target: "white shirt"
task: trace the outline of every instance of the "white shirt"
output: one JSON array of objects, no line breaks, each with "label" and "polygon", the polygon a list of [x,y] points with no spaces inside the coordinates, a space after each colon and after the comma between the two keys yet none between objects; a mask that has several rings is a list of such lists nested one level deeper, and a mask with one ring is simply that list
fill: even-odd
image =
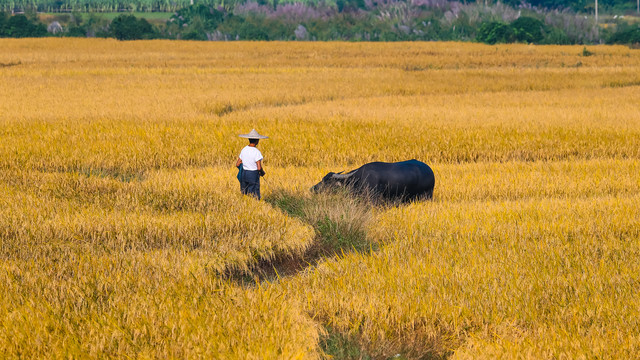
[{"label": "white shirt", "polygon": [[242,160],[243,170],[254,171],[258,170],[257,162],[263,159],[261,152],[255,147],[247,146],[242,149],[239,158]]}]

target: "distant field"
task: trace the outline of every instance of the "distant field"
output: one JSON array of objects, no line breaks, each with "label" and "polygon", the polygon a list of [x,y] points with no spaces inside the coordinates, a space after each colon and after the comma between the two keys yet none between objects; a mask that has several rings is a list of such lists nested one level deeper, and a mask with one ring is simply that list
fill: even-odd
[{"label": "distant field", "polygon": [[89,14],[110,20],[112,20],[116,17],[123,14],[128,15],[133,15],[140,18],[144,18],[148,20],[159,20],[166,21],[175,13],[171,12],[103,12],[101,13],[83,13],[83,16],[88,17]]},{"label": "distant field", "polygon": [[[329,354],[338,359],[507,358],[634,358],[640,350],[640,116],[640,51],[622,47],[544,46],[446,43],[333,43],[117,41],[106,39],[4,39],[0,43],[0,232],[0,353],[9,358],[169,357],[317,359]],[[414,158],[430,163],[437,177],[433,201],[394,206],[375,205],[340,194],[311,194],[308,189],[330,171],[351,170],[368,161],[399,161]],[[245,142],[236,136],[254,128],[271,138],[260,143],[267,174],[262,184],[263,202],[240,196],[233,163]]]},{"label": "distant field", "polygon": [[[139,18],[144,18],[153,24],[165,24],[173,14],[173,12],[94,12],[88,13],[74,13],[74,15],[78,15],[82,17],[83,21],[89,20],[91,16],[110,21],[121,15],[133,15]],[[38,15],[41,20],[46,22],[57,21],[65,24],[71,21],[72,17],[72,13],[39,13]]]}]

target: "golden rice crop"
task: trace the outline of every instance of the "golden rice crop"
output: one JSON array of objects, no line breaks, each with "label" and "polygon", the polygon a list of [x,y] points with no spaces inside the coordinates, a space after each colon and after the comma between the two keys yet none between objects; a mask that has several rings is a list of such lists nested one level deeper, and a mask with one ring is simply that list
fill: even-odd
[{"label": "golden rice crop", "polygon": [[260,289],[242,290],[218,279],[206,264],[207,254],[158,250],[142,252],[132,251],[96,254],[92,247],[80,247],[67,243],[63,245],[74,250],[51,251],[43,261],[27,261],[4,259],[0,267],[0,284],[3,290],[0,294],[0,340],[3,356],[9,358],[53,358],[61,356],[87,358],[118,358],[134,356],[144,358],[184,358],[207,357],[260,359],[266,357],[315,358],[319,330],[294,299],[282,297]]},{"label": "golden rice crop", "polygon": [[[604,47],[594,50],[595,56],[583,57],[579,48],[514,46],[493,48],[482,45],[424,44],[379,44],[371,48],[343,43],[344,49],[333,49],[327,44],[248,44],[239,47],[226,44],[192,44],[192,52],[182,51],[185,44],[154,42],[144,44],[50,39],[46,40],[3,40],[2,62],[19,64],[0,69],[0,92],[6,100],[0,103],[3,118],[0,166],[36,168],[46,171],[98,171],[128,177],[155,168],[225,165],[236,155],[238,128],[258,127],[275,136],[263,145],[274,166],[353,165],[374,159],[392,160],[416,157],[432,162],[547,160],[604,157],[638,157],[640,122],[635,114],[639,63],[637,52],[622,47]],[[407,69],[408,63],[442,61],[440,68]],[[556,60],[564,58],[583,62],[582,67],[565,69]],[[491,58],[502,66],[477,65]]]},{"label": "golden rice crop", "polygon": [[547,358],[584,356],[588,357],[631,358],[640,348],[637,330],[638,302],[640,216],[636,210],[639,199],[637,194],[627,198],[607,196],[586,199],[538,199],[507,201],[419,204],[389,211],[374,222],[374,237],[391,243],[375,254],[349,254],[338,260],[327,261],[312,272],[285,283],[286,292],[297,293],[307,304],[307,311],[330,327],[353,337],[375,357],[388,357],[401,352],[415,358],[449,356],[468,358],[518,357]]},{"label": "golden rice crop", "polygon": [[[593,46],[585,57],[583,47],[438,43],[223,43],[158,41],[124,42],[102,39],[0,39],[0,353],[9,358],[112,357],[167,358],[317,358],[333,354],[336,346],[356,347],[361,357],[554,358],[630,358],[640,350],[637,306],[640,263],[640,118],[637,113],[640,90],[640,52],[625,47]],[[334,195],[313,195],[308,190],[329,171],[351,170],[366,162],[413,159],[430,163],[436,175],[434,201],[397,206],[379,205]],[[245,142],[236,136],[253,128],[271,137],[260,143],[267,175],[262,182],[263,202],[241,196],[233,165]],[[306,257],[322,236],[345,237],[349,231],[367,238],[371,247],[342,245],[319,259]],[[291,258],[314,265],[294,274],[273,260]],[[249,285],[253,268],[272,265],[277,275]]]},{"label": "golden rice crop", "polygon": [[[270,354],[288,357],[314,358],[320,329],[300,311],[296,302],[257,290],[242,290],[221,279],[221,274],[234,269],[246,270],[261,259],[300,254],[309,246],[313,235],[311,228],[269,207],[231,191],[233,174],[224,169],[204,169],[190,172],[154,172],[139,182],[127,182],[82,174],[5,173],[0,200],[0,237],[3,263],[0,272],[2,322],[0,340],[4,355],[39,358],[59,354],[75,357],[121,357],[133,354],[144,357],[195,357],[208,355],[236,358],[261,358]],[[246,332],[250,326],[257,326],[262,331]]]},{"label": "golden rice crop", "polygon": [[110,252],[115,251],[164,249],[196,250],[206,252],[210,267],[221,272],[230,267],[246,270],[248,265],[260,259],[270,259],[277,255],[293,255],[302,253],[312,240],[312,230],[295,219],[288,218],[265,204],[259,204],[239,194],[230,182],[236,180],[228,170],[210,169],[187,172],[152,173],[145,181],[130,183],[75,174],[27,174],[16,189],[7,188],[0,200],[3,215],[0,219],[0,232],[3,236],[3,247],[11,249],[14,255],[33,247],[55,242],[93,245]]}]

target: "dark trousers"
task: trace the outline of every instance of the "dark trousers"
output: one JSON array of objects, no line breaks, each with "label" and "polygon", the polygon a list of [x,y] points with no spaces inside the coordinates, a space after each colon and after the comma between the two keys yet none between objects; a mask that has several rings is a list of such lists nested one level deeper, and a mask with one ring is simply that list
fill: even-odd
[{"label": "dark trousers", "polygon": [[242,194],[255,196],[259,200],[261,199],[260,194],[260,180],[259,171],[254,171],[242,170],[241,190]]}]

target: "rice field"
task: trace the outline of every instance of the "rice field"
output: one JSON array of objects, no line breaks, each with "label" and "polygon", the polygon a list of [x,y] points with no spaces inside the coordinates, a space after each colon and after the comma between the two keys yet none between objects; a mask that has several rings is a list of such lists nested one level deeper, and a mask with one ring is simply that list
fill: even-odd
[{"label": "rice field", "polygon": [[[220,43],[156,41],[123,42],[101,39],[0,39],[0,353],[2,358],[82,358],[357,359],[634,358],[640,348],[640,51],[617,46],[546,46],[445,43]],[[310,194],[309,189],[329,171],[351,170],[369,161],[400,161],[414,158],[428,163],[437,175],[434,200],[401,205],[374,204],[341,194]],[[264,155],[263,202],[240,195],[234,163],[245,142],[236,136],[253,128],[271,137],[258,145]]]}]

